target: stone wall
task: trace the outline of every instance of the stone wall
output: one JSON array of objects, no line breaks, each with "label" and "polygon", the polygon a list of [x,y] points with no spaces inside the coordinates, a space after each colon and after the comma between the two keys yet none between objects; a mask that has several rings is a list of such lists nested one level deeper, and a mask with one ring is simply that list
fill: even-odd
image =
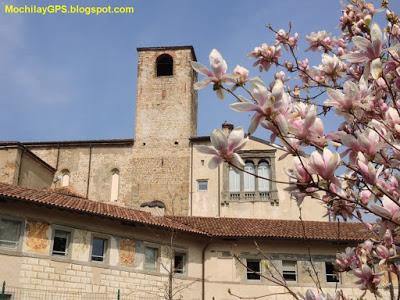
[{"label": "stone wall", "polygon": [[[110,300],[115,298],[119,289],[123,300],[124,299],[142,299],[163,299],[164,294],[167,281],[167,277],[163,276],[141,272],[134,272],[126,270],[115,269],[84,265],[74,263],[37,258],[27,257],[23,257],[21,265],[20,278],[21,287],[25,289],[42,290],[57,293],[63,292],[80,294],[84,293],[91,294],[107,294]],[[197,284],[196,288],[192,287],[191,295],[184,291],[185,299],[199,299],[199,285]]]},{"label": "stone wall", "polygon": [[[133,154],[134,184],[134,200],[137,206],[144,202],[154,200],[160,200],[164,202],[168,213],[178,215],[187,215],[189,204],[189,184],[190,162],[189,137],[196,135],[197,127],[197,96],[192,87],[196,77],[191,67],[190,62],[195,59],[190,49],[171,49],[167,50],[143,50],[138,52],[138,68],[136,114],[135,141]],[[156,60],[158,56],[166,53],[172,56],[174,63],[172,76],[156,77]]]},{"label": "stone wall", "polygon": [[[120,177],[119,188],[119,194],[117,203],[129,206],[132,205],[132,183],[135,172],[132,169],[132,149],[131,145],[88,145],[81,146],[66,146],[58,148],[58,145],[50,146],[37,146],[30,148],[35,154],[57,169],[55,176],[56,180],[61,177],[64,171],[68,169],[70,176],[70,185],[74,191],[83,196],[98,201],[105,202],[109,202],[111,198],[111,187],[112,171],[116,168],[119,172]],[[57,180],[54,186],[58,188],[61,184],[61,180]]]}]

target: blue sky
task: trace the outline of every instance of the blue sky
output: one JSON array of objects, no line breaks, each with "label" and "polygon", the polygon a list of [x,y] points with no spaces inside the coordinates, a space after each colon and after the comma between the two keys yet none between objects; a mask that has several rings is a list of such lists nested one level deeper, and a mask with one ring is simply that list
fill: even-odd
[{"label": "blue sky", "polygon": [[[99,1],[83,0],[54,0],[50,3],[46,0],[39,3],[94,5],[133,5],[136,12],[132,15],[110,15],[94,16],[72,15],[6,15],[2,12],[0,18],[0,140],[64,140],[118,138],[133,137],[136,78],[137,47],[179,45],[193,45],[200,62],[207,63],[210,50],[215,47],[223,54],[231,70],[238,64],[251,68],[252,61],[246,57],[247,53],[263,42],[272,43],[273,35],[264,26],[270,22],[277,28],[286,27],[290,20],[302,38],[309,32],[326,28],[333,32],[337,31],[337,27],[341,4],[337,0],[277,1],[255,0],[249,1],[175,0]],[[247,128],[250,114],[241,114],[230,111],[228,107],[229,101],[220,102],[208,88],[199,93],[198,135],[206,135],[225,120]],[[0,5],[5,3],[22,4],[27,3],[19,0],[4,0]],[[252,74],[259,75],[257,69],[252,69]],[[400,4],[396,4],[398,12]]]}]

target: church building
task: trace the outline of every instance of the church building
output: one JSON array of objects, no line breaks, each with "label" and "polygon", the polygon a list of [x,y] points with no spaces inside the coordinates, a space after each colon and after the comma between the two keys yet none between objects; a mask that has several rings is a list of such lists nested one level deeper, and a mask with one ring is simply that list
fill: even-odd
[{"label": "church building", "polygon": [[[134,138],[104,140],[19,142],[15,141],[0,141],[0,281],[5,283],[7,299],[154,299],[220,300],[235,299],[236,295],[251,297],[269,296],[265,299],[291,299],[286,289],[270,278],[277,278],[296,292],[314,289],[316,277],[326,292],[334,294],[337,287],[354,296],[359,294],[351,276],[339,276],[334,269],[335,254],[368,238],[368,234],[361,224],[330,222],[323,207],[317,200],[306,198],[300,213],[296,202],[285,189],[285,185],[260,179],[238,171],[224,164],[215,169],[208,168],[209,156],[198,151],[198,145],[210,145],[210,136],[197,136],[197,92],[192,88],[198,77],[190,65],[197,58],[192,46],[137,48],[138,68]],[[245,171],[278,181],[289,181],[287,172],[292,166],[291,158],[277,159],[284,153],[277,146],[256,137],[251,137],[239,154],[245,162]],[[234,126],[226,122],[221,125],[227,136]]]}]

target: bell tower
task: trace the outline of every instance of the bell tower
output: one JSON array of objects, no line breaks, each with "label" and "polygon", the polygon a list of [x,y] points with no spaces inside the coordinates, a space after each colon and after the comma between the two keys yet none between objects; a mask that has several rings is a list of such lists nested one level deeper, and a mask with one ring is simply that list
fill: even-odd
[{"label": "bell tower", "polygon": [[188,211],[190,159],[189,138],[197,134],[197,95],[192,86],[197,79],[196,75],[191,66],[191,61],[197,60],[192,46],[177,46],[175,47],[158,47],[138,48],[138,70],[136,104],[136,116],[135,139],[133,154],[134,201],[136,206],[148,201],[159,200],[165,203],[167,212],[179,215],[186,215]]}]

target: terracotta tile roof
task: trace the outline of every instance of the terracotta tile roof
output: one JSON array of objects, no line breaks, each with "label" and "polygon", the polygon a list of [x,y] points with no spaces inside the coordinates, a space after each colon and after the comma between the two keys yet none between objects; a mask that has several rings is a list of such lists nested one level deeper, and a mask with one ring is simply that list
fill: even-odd
[{"label": "terracotta tile roof", "polygon": [[89,200],[79,197],[72,196],[45,190],[37,190],[24,188],[17,186],[0,183],[0,197],[5,197],[41,205],[92,215],[111,218],[117,220],[147,225],[169,229],[175,229],[181,231],[202,234],[204,233],[180,223],[176,222],[164,217],[156,217],[147,212],[105,203]]},{"label": "terracotta tile roof", "polygon": [[[160,217],[154,216],[149,213],[134,209],[90,200],[83,198],[47,190],[36,190],[0,183],[0,196],[25,202],[82,213],[109,218],[122,221],[181,231],[211,237],[236,238],[266,238],[293,239],[354,242],[364,240],[370,237],[367,231],[362,224],[348,223],[336,223],[308,221],[303,222],[292,220],[278,220],[200,217],[184,217],[170,216]],[[304,237],[303,224],[305,231],[305,239]]]},{"label": "terracotta tile roof", "polygon": [[234,238],[272,238],[295,239],[341,241],[358,241],[368,239],[370,235],[364,225],[353,223],[340,223],[328,222],[306,221],[301,222],[296,220],[277,220],[257,219],[235,218],[188,217],[171,217],[171,219],[210,234],[217,237]]}]

